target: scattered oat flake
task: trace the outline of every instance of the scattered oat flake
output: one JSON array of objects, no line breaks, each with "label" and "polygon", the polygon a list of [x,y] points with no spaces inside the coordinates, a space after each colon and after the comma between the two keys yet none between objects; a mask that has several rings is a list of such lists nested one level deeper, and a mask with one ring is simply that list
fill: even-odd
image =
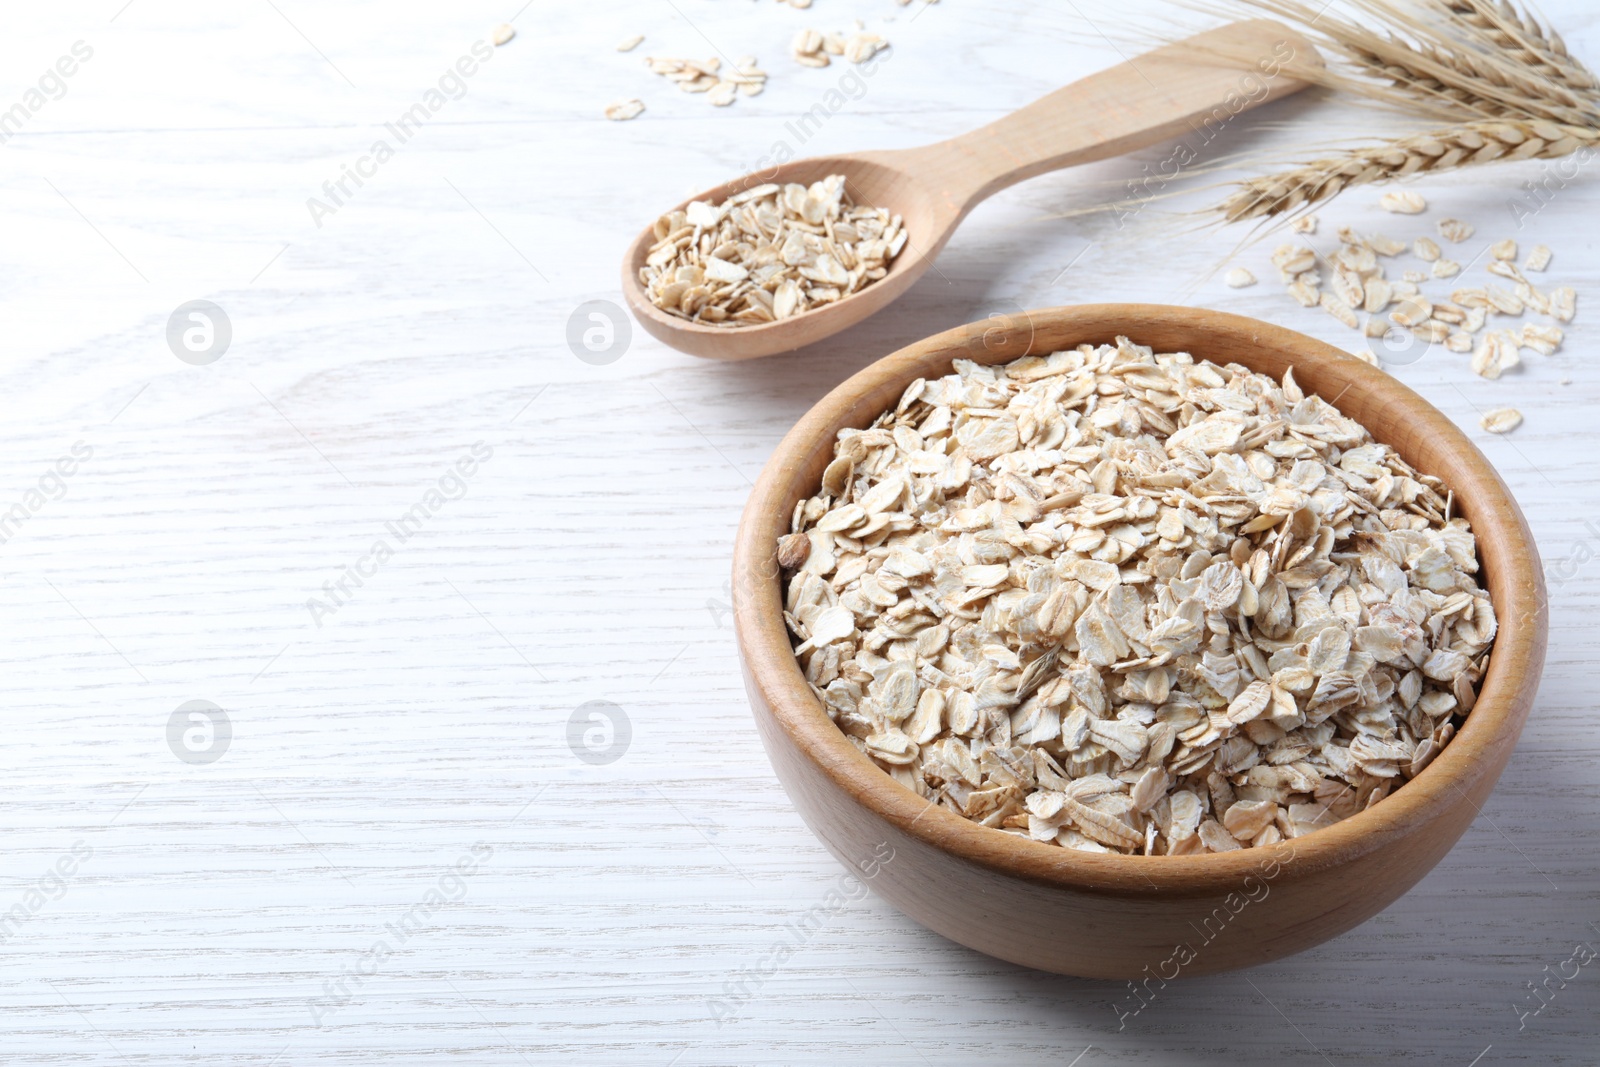
[{"label": "scattered oat flake", "polygon": [[1407,246],[1405,242],[1381,235],[1374,235],[1367,242],[1377,255],[1388,257],[1396,256],[1405,250]]},{"label": "scattered oat flake", "polygon": [[1551,250],[1548,246],[1541,244],[1533,247],[1529,252],[1524,263],[1524,269],[1528,271],[1541,272],[1547,268],[1552,258]]},{"label": "scattered oat flake", "polygon": [[624,53],[631,51],[644,41],[644,35],[633,35],[620,42],[616,47],[616,51]]},{"label": "scattered oat flake", "polygon": [[1512,239],[1506,239],[1495,243],[1491,247],[1490,252],[1493,259],[1503,261],[1512,261],[1516,259],[1518,248],[1516,241]]},{"label": "scattered oat flake", "polygon": [[1318,288],[1301,277],[1288,286],[1288,291],[1303,307],[1314,307],[1319,304],[1320,296]]},{"label": "scattered oat flake", "polygon": [[1515,288],[1516,295],[1523,300],[1526,307],[1539,314],[1548,315],[1552,312],[1548,296],[1533,288],[1531,284],[1523,277]]},{"label": "scattered oat flake", "polygon": [[1432,304],[1420,297],[1407,297],[1398,302],[1389,319],[1396,324],[1405,327],[1411,327],[1427,320],[1432,316]]},{"label": "scattered oat flake", "polygon": [[1421,214],[1426,208],[1426,202],[1421,195],[1411,191],[1402,191],[1398,190],[1386,193],[1381,197],[1379,203],[1382,208],[1393,213],[1408,214]]},{"label": "scattered oat flake", "polygon": [[716,106],[728,106],[738,94],[748,96],[758,95],[763,90],[767,76],[759,67],[754,57],[743,57],[733,64],[731,71],[723,72],[721,59],[714,57],[704,61],[687,59],[646,57],[644,62],[651,71],[678,85],[681,91],[696,94],[707,94],[709,102]]},{"label": "scattered oat flake", "polygon": [[846,739],[887,774],[931,803],[996,831],[1083,851],[1177,856],[1262,847],[1313,832],[1380,803],[1435,758],[1471,711],[1497,628],[1492,602],[1478,583],[1475,540],[1466,519],[1449,516],[1449,489],[1285,375],[1283,381],[1118,339],[993,366],[958,359],[947,376],[918,380],[868,428],[841,430],[815,495],[797,505],[790,532],[780,540],[785,619],[810,690]]},{"label": "scattered oat flake", "polygon": [[1450,325],[1444,322],[1431,319],[1410,327],[1413,334],[1431,343],[1441,343],[1447,340],[1450,333]]},{"label": "scattered oat flake", "polygon": [[791,45],[791,55],[799,64],[816,67],[827,67],[831,61],[825,49],[825,39],[822,33],[813,29],[804,29],[797,33]]},{"label": "scattered oat flake", "polygon": [[1549,296],[1550,314],[1562,323],[1570,322],[1575,315],[1576,293],[1572,287],[1561,287],[1552,291]]},{"label": "scattered oat flake", "polygon": [[1431,272],[1434,277],[1443,279],[1456,276],[1461,271],[1461,266],[1458,262],[1444,258],[1440,258],[1433,263]]},{"label": "scattered oat flake", "polygon": [[1472,355],[1472,372],[1488,379],[1498,379],[1505,370],[1519,366],[1521,362],[1519,353],[1520,337],[1510,330],[1494,330],[1486,333]]},{"label": "scattered oat flake", "polygon": [[494,45],[499,46],[509,43],[516,35],[516,30],[509,24],[502,24],[495,28],[492,34],[492,40]]},{"label": "scattered oat flake", "polygon": [[824,33],[811,29],[800,31],[792,41],[791,55],[799,64],[815,67],[824,67],[830,64],[830,56],[838,56],[849,62],[859,64],[865,62],[878,52],[889,47],[889,42],[877,34],[866,32],[858,20],[855,32],[845,33]]},{"label": "scattered oat flake", "polygon": [[1315,252],[1311,248],[1298,247],[1291,244],[1282,244],[1273,252],[1272,263],[1281,271],[1285,281],[1291,280],[1294,276],[1314,269],[1317,261]]},{"label": "scattered oat flake", "polygon": [[1319,218],[1314,212],[1296,217],[1290,224],[1290,228],[1293,232],[1303,234],[1316,234]]},{"label": "scattered oat flake", "polygon": [[847,38],[843,55],[845,59],[854,64],[864,63],[879,52],[888,48],[889,42],[877,34],[865,32],[858,32]]},{"label": "scattered oat flake", "polygon": [[1381,313],[1391,302],[1393,294],[1392,285],[1380,275],[1375,275],[1366,279],[1363,285],[1363,295],[1362,304],[1363,310],[1371,314]]},{"label": "scattered oat flake", "polygon": [[1529,323],[1522,326],[1519,341],[1520,346],[1534,351],[1546,356],[1552,355],[1560,346],[1564,338],[1564,333],[1559,326],[1542,326]]},{"label": "scattered oat flake", "polygon": [[1488,432],[1499,434],[1507,433],[1517,428],[1523,421],[1523,415],[1516,408],[1502,408],[1484,414],[1480,420],[1481,427]]},{"label": "scattered oat flake", "polygon": [[1256,284],[1257,280],[1249,270],[1243,267],[1236,267],[1227,272],[1224,278],[1225,283],[1232,288],[1242,288]]},{"label": "scattered oat flake", "polygon": [[1438,221],[1437,226],[1438,232],[1452,243],[1459,243],[1471,237],[1475,231],[1475,227],[1461,220],[1453,218],[1445,218]]},{"label": "scattered oat flake", "polygon": [[626,121],[635,118],[645,110],[644,102],[636,98],[615,101],[604,109],[604,115],[608,120],[617,121]]},{"label": "scattered oat flake", "polygon": [[1362,279],[1356,272],[1341,265],[1334,273],[1331,283],[1331,287],[1334,293],[1340,300],[1354,308],[1362,306],[1365,300],[1365,288]]},{"label": "scattered oat flake", "polygon": [[1325,292],[1321,295],[1319,303],[1328,313],[1343,324],[1353,329],[1359,327],[1360,321],[1354,310],[1349,303],[1334,294]]},{"label": "scattered oat flake", "polygon": [[1486,289],[1489,309],[1500,314],[1510,316],[1522,315],[1526,305],[1522,298],[1514,293],[1489,285]]}]

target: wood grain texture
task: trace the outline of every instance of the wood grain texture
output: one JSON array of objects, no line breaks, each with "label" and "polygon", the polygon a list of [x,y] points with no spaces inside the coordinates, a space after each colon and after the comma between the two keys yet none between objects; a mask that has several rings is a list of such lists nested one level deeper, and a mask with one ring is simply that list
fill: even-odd
[{"label": "wood grain texture", "polygon": [[[1289,77],[1290,62],[1313,63],[1316,51],[1284,25],[1265,19],[1232,23],[1156,49],[1075,82],[971,132],[921,148],[862,152],[781,162],[699,194],[694,199],[718,204],[736,194],[771,182],[810,184],[832,175],[843,175],[853,202],[885,209],[903,218],[908,241],[883,278],[839,300],[784,320],[733,328],[704,325],[656,308],[639,276],[658,237],[651,225],[642,230],[623,258],[622,289],[632,313],[652,336],[690,354],[723,361],[766,357],[812,345],[868,318],[907,291],[932,265],[963,219],[982,201],[1005,188],[1038,175],[1123,154],[1226,123],[1245,112],[1297,92],[1309,83]],[[688,199],[668,210],[683,210]]]},{"label": "wood grain texture", "polygon": [[[1221,172],[1197,176],[1124,213],[1067,216],[1158,174],[1173,145],[1040,177],[979,204],[924,278],[883,314],[789,357],[711,365],[634,332],[623,358],[601,367],[577,359],[564,338],[575,308],[617,292],[620,254],[661,206],[748,171],[847,73],[790,66],[793,33],[866,19],[895,45],[879,72],[798,150],[815,155],[926,145],[984,125],[1083,75],[1118,64],[1123,23],[1169,17],[1165,3],[818,2],[809,10],[738,0],[535,5],[516,19],[519,34],[319,228],[305,205],[518,4],[100,1],[9,6],[0,45],[5,109],[80,39],[96,53],[0,152],[0,514],[82,439],[95,453],[0,546],[6,627],[0,688],[0,915],[81,840],[95,851],[0,948],[0,1062],[21,1067],[72,1064],[721,1065],[1005,1063],[1030,1067],[1265,1064],[1592,1065],[1600,976],[1589,966],[1521,1029],[1513,1008],[1600,923],[1600,750],[1593,671],[1600,649],[1600,482],[1593,459],[1600,380],[1591,357],[1600,196],[1587,168],[1519,231],[1505,205],[1544,169],[1528,163],[1418,182],[1430,214],[1401,220],[1358,193],[1322,211],[1322,237],[1342,223],[1410,238],[1448,214],[1480,226],[1460,263],[1503,235],[1555,248],[1548,282],[1577,286],[1581,308],[1562,351],[1489,383],[1437,350],[1394,370],[1481,447],[1516,495],[1550,569],[1551,639],[1540,695],[1510,764],[1469,831],[1416,888],[1352,932],[1277,964],[1171,985],[1119,1030],[1120,983],[1064,978],[997,962],[935,935],[875,896],[829,902],[844,872],[797,815],[764,754],[738,672],[727,586],[734,529],[764,460],[813,402],[873,360],[943,329],[1028,307],[1125,300],[1201,305],[1256,316],[1348,348],[1353,334],[1269,284],[1231,291],[1217,270],[1238,262],[1268,280],[1272,239],[1239,249],[1242,231],[1195,231],[1177,212],[1212,202]],[[480,439],[495,455],[319,629],[305,607]],[[1372,116],[1306,94],[1263,109],[1201,146],[1198,165],[1370,128]],[[481,840],[495,850],[430,927],[387,956],[351,1002],[316,1025],[310,1006]],[[755,54],[773,74],[764,95],[718,110],[647,73],[641,55],[706,56]],[[197,297],[226,308],[233,347],[205,368],[180,363],[164,341],[169,315]],[[215,764],[183,764],[165,740],[172,711],[198,698],[228,710],[235,736]],[[610,766],[582,763],[566,741],[573,710],[603,698],[631,717],[632,745]],[[1580,55],[1600,60],[1600,11],[1566,0],[1541,5]],[[1505,439],[1478,429],[1479,412],[1506,405],[1529,417]],[[630,95],[651,108],[634,123],[605,123],[601,108]],[[774,950],[817,907],[798,948],[773,970]],[[619,56],[616,39],[642,31],[647,43]]]},{"label": "wood grain texture", "polygon": [[[1539,556],[1518,506],[1488,461],[1448,419],[1396,379],[1323,342],[1249,318],[1207,310],[1142,304],[1103,304],[1024,312],[1001,327],[986,323],[957,328],[906,347],[854,375],[807,412],[770,458],[745,509],[734,554],[735,623],[748,690],[768,754],[806,821],[837,857],[908,914],[957,942],[1015,963],[1082,977],[1156,981],[1259,965],[1315,946],[1367,920],[1421,880],[1470,825],[1510,756],[1532,704],[1545,659],[1548,611]],[[950,374],[957,359],[991,364],[1088,345],[1108,344],[1133,332],[1156,349],[1242,365],[1280,381],[1291,368],[1305,393],[1331,400],[1417,469],[1444,479],[1477,538],[1485,579],[1501,623],[1478,701],[1457,735],[1424,771],[1377,805],[1316,834],[1263,848],[1199,857],[1090,855],[981,827],[922,799],[884,774],[842,734],[812,693],[791,651],[775,548],[799,502],[815,494],[841,428],[864,429],[915,381]]]}]

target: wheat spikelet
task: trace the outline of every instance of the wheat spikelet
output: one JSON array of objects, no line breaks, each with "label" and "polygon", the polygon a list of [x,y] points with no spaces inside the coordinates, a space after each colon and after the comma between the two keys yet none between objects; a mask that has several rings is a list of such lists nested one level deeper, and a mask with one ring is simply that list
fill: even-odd
[{"label": "wheat spikelet", "polygon": [[1583,124],[1600,117],[1600,101],[1592,91],[1574,92],[1563,82],[1552,81],[1542,68],[1531,71],[1496,55],[1486,55],[1465,49],[1446,50],[1427,42],[1418,45],[1417,52],[1427,60],[1427,69],[1434,71],[1453,68],[1462,78],[1449,86],[1474,99],[1476,106],[1501,114],[1548,118],[1553,121]]},{"label": "wheat spikelet", "polygon": [[1371,74],[1384,78],[1399,92],[1421,97],[1423,103],[1440,105],[1448,111],[1469,114],[1483,113],[1483,117],[1492,117],[1500,113],[1499,109],[1487,110],[1481,99],[1462,87],[1448,85],[1409,62],[1409,47],[1399,53],[1379,54],[1353,43],[1346,48],[1350,57]]},{"label": "wheat spikelet", "polygon": [[1486,56],[1467,49],[1447,50],[1427,41],[1414,45],[1391,38],[1385,52],[1374,52],[1353,41],[1343,51],[1369,73],[1386,78],[1395,90],[1424,104],[1436,104],[1460,117],[1536,117],[1558,122],[1581,124],[1600,118],[1600,102],[1591,91],[1575,92],[1565,86],[1525,72],[1496,56]]},{"label": "wheat spikelet", "polygon": [[1346,188],[1495,161],[1562,157],[1585,147],[1600,145],[1600,128],[1556,124],[1540,120],[1501,120],[1466,123],[1331,155],[1280,174],[1247,180],[1217,208],[1227,222],[1278,215],[1329,199]]},{"label": "wheat spikelet", "polygon": [[1504,0],[1445,0],[1448,11],[1492,46],[1503,51],[1512,62],[1537,70],[1544,76],[1576,93],[1589,93],[1597,88],[1596,77],[1568,53],[1565,42],[1553,28],[1541,26],[1530,14],[1520,11]]}]

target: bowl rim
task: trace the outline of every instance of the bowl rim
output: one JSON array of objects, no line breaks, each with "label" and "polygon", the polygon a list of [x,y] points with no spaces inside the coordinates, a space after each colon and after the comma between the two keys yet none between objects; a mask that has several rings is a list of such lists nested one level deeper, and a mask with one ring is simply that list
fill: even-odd
[{"label": "bowl rim", "polygon": [[[1044,308],[1025,312],[997,327],[993,321],[958,326],[900,349],[858,371],[812,406],[775,448],[749,498],[736,536],[732,585],[735,633],[748,684],[759,691],[775,723],[798,750],[859,805],[896,829],[958,859],[1017,878],[1093,893],[1132,895],[1207,893],[1238,886],[1248,874],[1310,873],[1356,859],[1420,832],[1464,801],[1487,774],[1491,786],[1529,711],[1542,667],[1547,633],[1547,604],[1537,550],[1519,507],[1491,464],[1454,423],[1402,382],[1323,341],[1252,318],[1207,309],[1155,304],[1107,303]],[[1211,343],[1280,350],[1293,364],[1345,383],[1335,402],[1353,389],[1385,411],[1404,411],[1404,433],[1378,436],[1408,459],[1420,449],[1446,457],[1442,472],[1438,463],[1418,468],[1443,478],[1470,512],[1482,569],[1499,625],[1488,671],[1466,722],[1423,771],[1368,809],[1301,838],[1224,853],[1177,857],[1087,853],[981,826],[923,799],[901,785],[850,744],[811,692],[795,659],[782,615],[775,539],[789,530],[792,511],[779,512],[825,436],[830,452],[835,428],[867,425],[917,377],[946,372],[956,357],[993,365],[1078,343],[1042,344],[1037,334],[1064,330],[1105,344],[1123,333],[1135,339],[1149,325],[1205,335]],[[1227,359],[1255,369],[1246,352]],[[890,395],[888,402],[865,403],[863,397]]]}]

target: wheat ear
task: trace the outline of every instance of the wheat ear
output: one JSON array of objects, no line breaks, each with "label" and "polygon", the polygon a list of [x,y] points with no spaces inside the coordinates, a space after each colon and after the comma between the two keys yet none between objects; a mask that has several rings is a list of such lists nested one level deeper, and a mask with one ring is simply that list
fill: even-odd
[{"label": "wheat ear", "polygon": [[1295,72],[1336,89],[1367,96],[1402,110],[1424,111],[1446,121],[1463,121],[1499,117],[1532,117],[1583,125],[1600,119],[1600,95],[1593,75],[1567,52],[1561,38],[1504,0],[1348,0],[1354,14],[1366,16],[1361,22],[1328,11],[1324,3],[1293,0],[1192,0],[1204,10],[1226,13],[1258,12],[1294,23],[1335,61],[1325,68],[1306,65]]},{"label": "wheat ear", "polygon": [[1247,180],[1217,208],[1228,222],[1274,216],[1326,200],[1350,187],[1489,162],[1562,157],[1584,148],[1600,144],[1600,130],[1586,126],[1563,125],[1541,120],[1498,120],[1468,123],[1401,138],[1373,146],[1356,148],[1306,163],[1288,171]]},{"label": "wheat ear", "polygon": [[1445,9],[1481,37],[1485,43],[1505,53],[1509,61],[1533,70],[1578,94],[1592,93],[1600,85],[1583,64],[1571,56],[1563,39],[1553,28],[1543,26],[1529,14],[1521,11],[1505,0],[1445,0]]}]

